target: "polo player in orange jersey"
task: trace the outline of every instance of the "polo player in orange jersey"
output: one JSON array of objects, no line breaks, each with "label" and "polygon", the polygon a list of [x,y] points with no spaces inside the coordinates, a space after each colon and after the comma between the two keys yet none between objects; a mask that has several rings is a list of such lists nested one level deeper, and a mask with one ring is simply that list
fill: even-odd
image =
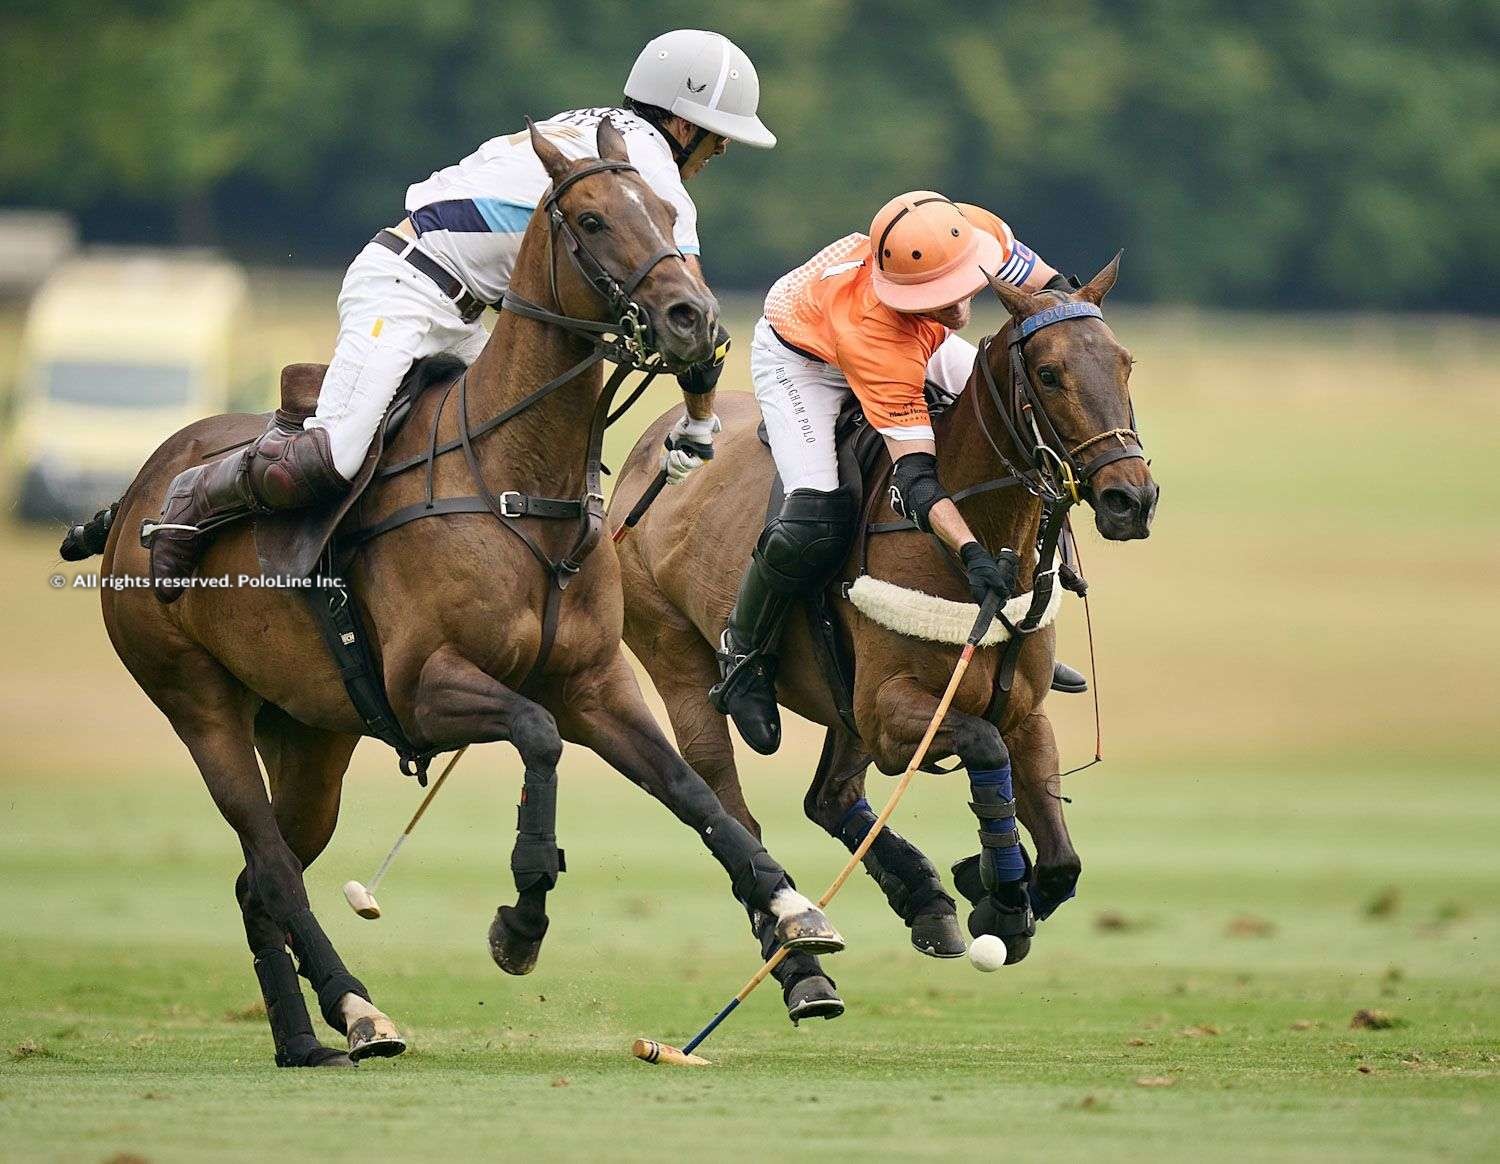
[{"label": "polo player in orange jersey", "polygon": [[[976,603],[992,593],[1007,600],[1018,586],[1019,557],[1010,547],[991,554],[981,545],[939,482],[927,389],[949,404],[963,391],[975,364],[976,348],[955,333],[970,322],[973,299],[992,276],[1029,290],[1075,287],[1016,238],[1002,219],[977,206],[955,203],[938,193],[917,190],[891,200],[876,215],[867,234],[853,233],[831,244],[772,285],[751,343],[751,375],[787,498],[760,536],[720,643],[721,680],[709,694],[716,709],[731,716],[744,740],[764,755],[780,747],[780,723],[775,690],[776,648],[788,610],[798,598],[817,593],[831,581],[849,554],[858,518],[852,493],[839,484],[834,425],[851,391],[871,425],[884,437],[892,462],[895,503],[920,529],[934,533],[959,555]],[[1059,663],[1053,686],[1061,691],[1086,688],[1080,674]]]}]

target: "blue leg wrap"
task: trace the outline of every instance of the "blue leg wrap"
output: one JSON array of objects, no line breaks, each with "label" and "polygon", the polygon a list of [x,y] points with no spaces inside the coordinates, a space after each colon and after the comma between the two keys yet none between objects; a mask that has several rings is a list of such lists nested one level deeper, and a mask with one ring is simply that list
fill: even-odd
[{"label": "blue leg wrap", "polygon": [[867,799],[861,797],[845,811],[834,831],[852,852],[863,840],[877,819]]},{"label": "blue leg wrap", "polygon": [[1011,768],[1008,761],[999,768],[991,770],[970,769],[971,806],[979,820],[984,862],[982,869],[995,883],[1014,882],[1026,877],[1026,869],[1015,818]]}]

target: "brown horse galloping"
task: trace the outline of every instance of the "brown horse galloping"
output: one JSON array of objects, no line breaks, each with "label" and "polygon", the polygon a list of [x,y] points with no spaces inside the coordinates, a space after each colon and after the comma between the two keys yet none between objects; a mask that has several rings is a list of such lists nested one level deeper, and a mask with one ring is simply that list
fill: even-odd
[{"label": "brown horse galloping", "polygon": [[[991,281],[1013,320],[983,347],[965,392],[935,423],[941,481],[987,547],[1033,547],[1022,561],[1022,587],[1036,589],[1037,541],[1044,511],[1067,512],[1056,488],[1065,461],[1104,538],[1122,540],[1147,537],[1159,493],[1140,451],[1128,387],[1131,360],[1096,308],[1117,278],[1118,258],[1074,294],[1027,292]],[[705,698],[719,676],[714,651],[761,527],[775,465],[755,434],[758,414],[752,398],[722,396],[717,410],[725,426],[712,463],[658,500],[621,548],[628,644],[645,665],[666,704],[680,748],[738,820],[760,834],[742,793],[726,721]],[[1008,883],[983,869],[984,854],[955,866],[957,885],[976,907],[968,928],[1003,937],[1012,962],[1026,956],[1035,923],[1072,895],[1081,869],[1056,792],[1059,763],[1053,732],[1042,706],[1052,675],[1055,633],[1049,624],[1022,638],[1007,696],[991,704],[1002,652],[991,648],[977,654],[933,745],[932,759],[954,754],[968,770],[986,853],[1008,844],[1015,869]],[[945,647],[888,628],[833,591],[828,598],[854,670],[852,712],[857,735],[845,727],[818,663],[806,620],[792,618],[779,651],[777,694],[782,705],[830,729],[804,808],[809,817],[853,850],[874,819],[863,797],[867,764],[894,775],[906,766],[936,709],[974,610],[948,612],[956,634]],[[864,861],[923,953],[954,957],[965,950],[954,903],[932,864],[910,843],[886,829]],[[909,529],[872,538],[863,531],[840,581],[850,584],[862,571],[907,591],[891,600],[931,611],[931,596],[968,602],[962,576],[937,538]],[[631,455],[615,495],[615,523],[645,489],[671,414],[651,426]],[[777,973],[788,994],[802,976],[822,973],[810,955],[793,954]],[[884,503],[885,460],[872,485],[864,513],[882,522],[893,516]],[[1014,831],[1017,814],[1032,836],[1038,859],[1032,868]],[[1013,473],[1009,487],[993,487],[1004,470]]]},{"label": "brown horse galloping", "polygon": [[[577,564],[578,523],[456,512],[400,525],[361,547],[349,572],[396,718],[412,744],[429,753],[487,741],[511,741],[526,766],[513,864],[519,901],[500,910],[490,932],[492,956],[509,973],[533,968],[547,924],[544,902],[561,866],[555,835],[556,770],[564,739],[586,745],[662,802],[700,838],[724,867],[744,905],[773,913],[790,944],[830,951],[843,941],[745,827],[727,814],[706,784],[673,750],[651,717],[620,647],[622,613],[618,564],[608,540]],[[281,1066],[348,1065],[353,1058],[400,1053],[405,1042],[340,959],[310,909],[302,872],[324,849],[335,827],[343,775],[363,727],[303,599],[285,588],[192,588],[171,606],[158,602],[147,587],[103,590],[105,626],[124,664],[187,745],[218,807],[240,839],[246,862],[235,887]],[[553,192],[528,223],[511,286],[517,304],[502,312],[490,343],[455,391],[424,393],[382,463],[421,462],[430,443],[465,451],[434,458],[429,472],[378,475],[361,503],[372,523],[435,497],[489,496],[575,498],[576,515],[602,517],[595,491],[603,376],[585,320],[625,329],[601,288],[629,284],[627,316],[650,325],[657,353],[677,366],[708,357],[718,317],[714,297],[671,244],[671,211],[629,165],[624,141],[606,118],[598,127],[598,160],[571,162],[533,130],[532,143],[553,181]],[[148,461],[114,512],[71,534],[65,557],[102,551],[108,576],[148,578],[148,556],[135,537],[178,472],[261,432],[266,418],[233,414],[200,421],[169,439]],[[244,523],[218,533],[199,567],[201,577],[261,576],[252,527]],[[349,1040],[349,1055],[317,1043],[287,947],[317,994],[323,1016]],[[560,387],[482,435],[477,429],[559,376]],[[558,599],[555,641],[545,650],[543,613],[549,593]],[[269,778],[269,798],[255,757],[258,749]],[[536,558],[563,564],[545,573]]]}]

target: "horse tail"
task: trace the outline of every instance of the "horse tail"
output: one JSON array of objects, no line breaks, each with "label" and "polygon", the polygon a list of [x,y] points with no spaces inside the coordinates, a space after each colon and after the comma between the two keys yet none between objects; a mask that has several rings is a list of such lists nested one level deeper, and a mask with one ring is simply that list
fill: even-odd
[{"label": "horse tail", "polygon": [[110,529],[120,502],[117,501],[105,509],[99,511],[88,522],[70,527],[60,546],[60,556],[67,561],[81,561],[104,551]]}]

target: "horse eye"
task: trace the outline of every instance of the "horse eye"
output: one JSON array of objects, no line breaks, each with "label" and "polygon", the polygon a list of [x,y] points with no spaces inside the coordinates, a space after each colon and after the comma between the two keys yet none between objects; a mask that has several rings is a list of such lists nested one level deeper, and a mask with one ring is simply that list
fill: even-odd
[{"label": "horse eye", "polygon": [[1049,366],[1038,369],[1037,377],[1039,382],[1045,387],[1052,388],[1056,388],[1060,386],[1060,381],[1055,370]]},{"label": "horse eye", "polygon": [[579,217],[579,223],[586,233],[596,234],[605,228],[604,219],[592,212],[586,212]]}]

